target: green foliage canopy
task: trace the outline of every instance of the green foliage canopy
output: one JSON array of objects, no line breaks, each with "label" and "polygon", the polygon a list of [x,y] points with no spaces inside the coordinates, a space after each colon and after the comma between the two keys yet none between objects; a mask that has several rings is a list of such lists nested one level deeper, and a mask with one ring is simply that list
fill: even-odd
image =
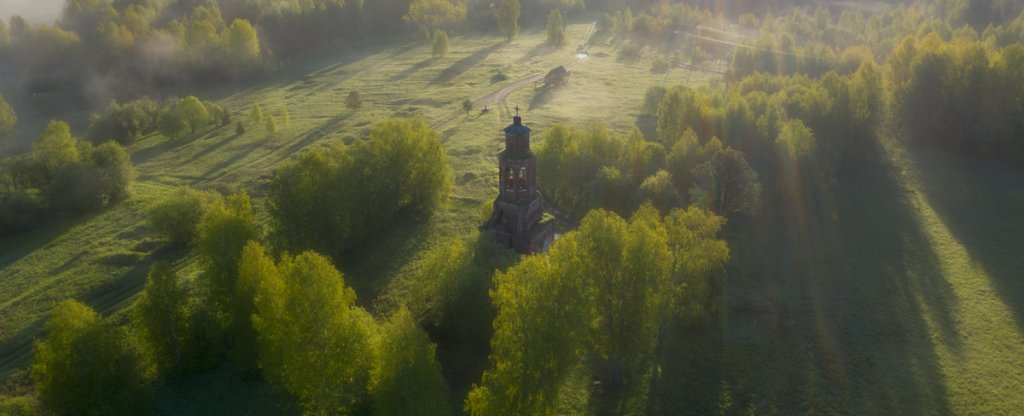
[{"label": "green foliage canopy", "polygon": [[17,122],[17,118],[13,109],[1,94],[0,97],[0,139],[10,134],[13,130]]},{"label": "green foliage canopy", "polygon": [[216,204],[210,207],[201,219],[197,227],[196,248],[204,273],[201,280],[209,291],[211,301],[216,305],[216,309],[227,313],[229,322],[246,318],[233,315],[231,307],[243,248],[251,240],[257,240],[261,233],[255,223],[250,200],[247,194],[241,192],[228,198],[226,204]]},{"label": "green foliage canopy", "polygon": [[510,40],[518,34],[520,29],[519,24],[519,20],[521,12],[521,8],[519,0],[502,0],[497,6],[494,13],[496,18],[500,33]]},{"label": "green foliage canopy", "polygon": [[408,310],[402,308],[381,328],[377,348],[377,361],[372,370],[369,390],[372,403],[373,414],[378,416],[419,414],[430,415],[441,415],[452,414],[448,401],[448,389],[436,357],[436,347],[424,331],[419,328]]},{"label": "green foliage canopy", "polygon": [[554,243],[548,253],[527,257],[506,272],[497,274],[491,297],[498,311],[491,346],[491,368],[485,371],[481,385],[475,386],[466,401],[466,410],[473,415],[510,414],[556,414],[561,386],[570,372],[579,365],[588,365],[594,376],[606,382],[611,392],[628,395],[643,385],[640,380],[651,368],[658,339],[666,320],[674,316],[694,316],[698,309],[715,305],[711,296],[717,283],[711,279],[728,257],[728,247],[715,236],[724,220],[696,208],[687,211],[675,210],[663,220],[653,207],[646,205],[640,208],[628,222],[617,215],[603,210],[592,210],[583,220],[579,228],[564,235]]},{"label": "green foliage canopy", "polygon": [[60,414],[93,415],[138,415],[147,409],[150,395],[147,382],[144,378],[138,355],[119,331],[103,321],[91,308],[72,300],[62,301],[54,310],[52,318],[47,324],[48,336],[35,344],[35,351],[31,374],[37,385],[43,405]]},{"label": "green foliage canopy", "polygon": [[374,323],[370,315],[355,305],[356,296],[352,289],[345,287],[343,278],[327,258],[307,251],[295,257],[285,255],[273,268],[266,260],[262,260],[255,297],[255,314],[252,319],[260,340],[259,364],[268,378],[299,398],[307,412],[313,414],[329,414],[346,413],[364,398],[374,359]]},{"label": "green foliage canopy", "polygon": [[195,240],[197,226],[207,211],[216,205],[223,204],[223,196],[211,191],[202,191],[187,187],[183,187],[169,195],[147,210],[146,214],[149,225],[157,233],[167,238],[174,244],[181,246],[187,246]]},{"label": "green foliage canopy", "polygon": [[439,29],[440,30],[435,31],[433,38],[432,51],[433,56],[437,57],[441,57],[446,55],[448,51],[448,36],[444,31]]},{"label": "green foliage canopy", "polygon": [[311,249],[337,257],[352,245],[389,223],[397,212],[430,213],[445,201],[451,188],[450,168],[438,134],[421,119],[393,119],[380,122],[372,128],[368,140],[349,150],[341,143],[315,149],[280,168],[271,185],[269,197],[273,228],[272,237],[280,248],[292,251]]},{"label": "green foliage canopy", "polygon": [[[451,28],[453,25],[465,20],[467,13],[466,5],[460,2],[454,2],[451,0],[413,0],[410,4],[407,12],[402,18],[406,23],[414,25],[419,29],[426,38],[438,31],[444,31]],[[436,43],[436,34],[433,39]]]},{"label": "green foliage canopy", "polygon": [[558,9],[552,9],[548,17],[546,28],[547,34],[547,42],[554,45],[561,45],[565,42],[564,25],[562,15]]}]

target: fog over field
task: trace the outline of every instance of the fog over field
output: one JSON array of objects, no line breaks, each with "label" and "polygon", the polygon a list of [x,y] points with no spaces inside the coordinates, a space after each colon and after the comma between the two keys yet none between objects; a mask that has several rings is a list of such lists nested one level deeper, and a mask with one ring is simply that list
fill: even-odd
[{"label": "fog over field", "polygon": [[28,21],[32,23],[51,23],[59,17],[63,4],[63,0],[2,0],[0,3],[0,18],[6,21],[13,15],[20,15]]}]

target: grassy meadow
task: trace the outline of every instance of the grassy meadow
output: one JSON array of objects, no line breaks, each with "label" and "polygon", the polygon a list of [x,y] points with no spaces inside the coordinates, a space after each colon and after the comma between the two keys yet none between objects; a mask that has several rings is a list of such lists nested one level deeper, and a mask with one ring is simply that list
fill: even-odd
[{"label": "grassy meadow", "polygon": [[[807,193],[789,200],[776,188],[763,191],[780,204],[766,204],[758,217],[729,224],[725,232],[732,251],[727,290],[730,308],[718,328],[676,330],[660,348],[663,365],[653,373],[647,402],[634,404],[649,414],[1022,414],[1024,407],[1024,248],[1024,172],[1003,165],[902,147],[894,137],[882,137],[883,160],[842,174],[826,193],[814,184],[802,184]],[[290,63],[264,82],[189,92],[226,106],[237,120],[245,120],[252,103],[278,118],[280,131],[274,135],[247,123],[247,133],[237,135],[233,124],[175,141],[154,134],[134,145],[132,158],[137,172],[131,198],[108,209],[75,219],[57,221],[35,231],[0,239],[0,380],[22,375],[49,311],[61,298],[79,298],[105,315],[121,316],[143,286],[149,266],[156,260],[170,261],[186,276],[199,272],[187,251],[169,249],[146,228],[143,209],[184,185],[221,191],[248,190],[264,224],[266,218],[262,195],[275,166],[311,146],[333,140],[360,141],[377,119],[418,114],[430,122],[460,111],[462,99],[478,100],[516,81],[575,61],[575,46],[590,24],[589,20],[567,25],[565,47],[547,47],[543,30],[527,30],[509,43],[501,36],[452,36],[449,55],[433,59],[428,44],[403,38],[369,44]],[[598,38],[575,68],[568,85],[541,95],[528,85],[481,113],[478,108],[439,127],[456,183],[447,209],[427,221],[401,220],[342,261],[341,270],[367,306],[392,277],[436,237],[468,234],[480,223],[480,205],[494,197],[500,131],[510,120],[509,110],[518,105],[540,144],[545,130],[557,123],[584,125],[599,123],[623,133],[637,122],[644,92],[650,85],[713,82],[711,76],[675,69],[666,74],[650,72],[652,58],[668,54],[648,49],[642,58],[620,58],[617,44]],[[263,382],[246,379],[223,367],[161,386],[157,408],[161,414],[278,414],[299,412],[282,394]],[[565,414],[586,413],[588,380],[582,375],[569,385]],[[362,95],[363,107],[354,111],[345,107],[345,97],[354,89]],[[291,123],[280,124],[280,114],[286,106]]]}]

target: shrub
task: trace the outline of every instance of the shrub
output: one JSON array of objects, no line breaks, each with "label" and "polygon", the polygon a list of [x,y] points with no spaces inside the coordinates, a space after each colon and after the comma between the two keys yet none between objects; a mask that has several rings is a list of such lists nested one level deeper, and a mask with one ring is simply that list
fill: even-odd
[{"label": "shrub", "polygon": [[221,195],[210,191],[201,191],[185,187],[171,193],[154,206],[147,210],[147,219],[149,224],[156,233],[165,237],[173,243],[182,246],[189,245],[194,241],[196,234],[196,227],[202,217],[213,205],[222,203],[223,199]]},{"label": "shrub", "polygon": [[438,57],[442,57],[446,55],[448,51],[449,43],[448,36],[444,31],[439,29],[435,33],[433,37],[432,52],[433,56]]},{"label": "shrub", "polygon": [[657,73],[663,73],[669,71],[671,68],[671,63],[663,57],[658,57],[653,60],[651,71]]},{"label": "shrub", "polygon": [[112,101],[103,113],[93,115],[90,119],[90,123],[85,137],[95,143],[101,143],[112,139],[122,145],[129,145],[140,139],[143,135],[156,130],[156,121],[159,114],[159,108],[155,101],[148,97],[122,104]]}]

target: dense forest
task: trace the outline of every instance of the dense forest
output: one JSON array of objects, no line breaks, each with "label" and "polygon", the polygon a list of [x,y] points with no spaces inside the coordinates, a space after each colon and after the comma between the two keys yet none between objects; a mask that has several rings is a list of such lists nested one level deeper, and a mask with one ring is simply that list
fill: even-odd
[{"label": "dense forest", "polygon": [[[922,149],[1019,169],[1024,158],[1024,4],[1010,0],[891,1],[852,6],[848,2],[657,0],[67,0],[56,23],[31,24],[15,15],[0,26],[0,146],[0,238],[21,238],[64,221],[88,221],[120,205],[135,203],[136,164],[149,160],[132,151],[159,139],[178,147],[214,133],[235,139],[258,133],[262,146],[289,132],[295,116],[284,101],[255,102],[233,108],[202,90],[267,85],[309,57],[352,53],[392,37],[430,51],[422,65],[439,61],[466,37],[496,35],[509,44],[526,30],[543,32],[546,48],[577,48],[564,30],[571,21],[594,21],[595,42],[615,49],[617,63],[647,62],[663,82],[635,93],[635,121],[629,129],[568,121],[548,125],[535,140],[539,188],[559,218],[559,235],[547,252],[521,257],[474,228],[490,214],[491,200],[483,199],[483,218],[450,209],[452,205],[480,205],[463,186],[475,179],[451,150],[453,134],[420,115],[381,117],[340,137],[302,146],[253,186],[224,189],[192,182],[136,207],[165,256],[145,265],[143,287],[122,313],[105,316],[74,295],[53,304],[33,343],[31,364],[0,387],[0,414],[134,415],[154,413],[157,392],[216,369],[270,386],[279,414],[473,415],[624,414],[837,414],[901,410],[897,395],[862,404],[835,362],[844,351],[805,352],[826,367],[825,376],[779,370],[790,377],[772,386],[731,361],[714,370],[744,373],[747,380],[687,379],[704,367],[695,338],[712,339],[725,352],[755,362],[757,354],[739,354],[750,340],[725,335],[729,313],[770,310],[776,306],[738,302],[729,292],[746,269],[736,263],[784,242],[756,240],[766,225],[799,228],[799,236],[770,234],[771,239],[808,240],[826,232],[808,225],[817,214],[838,228],[839,209],[823,207],[849,197],[859,178],[894,164],[896,148]],[[365,251],[401,224],[423,228],[454,216],[471,225],[454,233],[424,232],[413,254]],[[371,291],[357,291],[348,271],[352,264],[405,255]],[[49,120],[25,149],[10,143],[26,118]],[[356,88],[337,92],[347,115],[374,104]],[[944,402],[907,409],[907,413],[974,413]],[[708,82],[683,82],[669,76],[680,68],[714,74]],[[1023,402],[1015,396],[984,410],[1016,414]],[[778,392],[790,383],[813,393],[807,400]],[[469,120],[477,102],[459,95],[460,114]],[[80,112],[90,114],[77,131],[63,119]],[[1009,368],[1008,388],[1021,390],[1024,376]],[[899,332],[881,323],[859,331]],[[176,265],[183,258],[195,263],[193,274]]]}]

